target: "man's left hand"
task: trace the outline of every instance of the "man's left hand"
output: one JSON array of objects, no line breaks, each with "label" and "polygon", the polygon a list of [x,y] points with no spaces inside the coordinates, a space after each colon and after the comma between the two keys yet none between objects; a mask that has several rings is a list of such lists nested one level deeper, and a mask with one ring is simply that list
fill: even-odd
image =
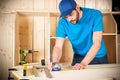
[{"label": "man's left hand", "polygon": [[87,66],[81,63],[77,63],[73,66],[73,70],[78,70],[83,69]]}]

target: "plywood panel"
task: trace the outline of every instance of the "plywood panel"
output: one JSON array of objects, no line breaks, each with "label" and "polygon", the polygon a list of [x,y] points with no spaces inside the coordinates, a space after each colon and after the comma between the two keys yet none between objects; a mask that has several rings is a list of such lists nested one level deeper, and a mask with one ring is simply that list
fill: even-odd
[{"label": "plywood panel", "polygon": [[57,18],[55,17],[50,17],[51,22],[50,27],[51,25],[50,30],[50,35],[51,37],[55,37],[56,35],[57,22]]},{"label": "plywood panel", "polygon": [[116,33],[116,24],[114,20],[114,19],[111,14],[103,14],[103,18],[104,28],[104,32],[107,33]]},{"label": "plywood panel", "polygon": [[55,38],[51,38],[50,41],[51,53],[51,55],[50,58],[52,62],[52,54],[55,43]]},{"label": "plywood panel", "polygon": [[1,62],[0,71],[0,76],[1,80],[7,80],[7,76],[9,76],[5,74],[9,74],[8,73],[7,69],[10,67],[14,66],[14,44],[15,46],[14,41],[14,36],[13,38],[14,34],[15,29],[14,31],[15,25],[15,23],[14,25],[16,14],[14,13],[8,14],[4,14],[0,13],[0,64]]},{"label": "plywood panel", "polygon": [[11,12],[14,11],[12,12],[16,11],[14,12],[19,11],[33,11],[33,0],[1,0],[0,3],[0,8],[2,12]]},{"label": "plywood panel", "polygon": [[111,12],[112,10],[112,0],[95,0],[95,8],[106,12]]},{"label": "plywood panel", "polygon": [[75,0],[79,6],[84,7],[85,5],[84,1],[86,0]]},{"label": "plywood panel", "polygon": [[36,11],[43,10],[45,6],[44,0],[34,0],[34,11]]},{"label": "plywood panel", "polygon": [[[33,17],[28,15],[21,15],[19,12],[16,17],[16,21],[15,25],[16,23],[15,32],[15,65],[19,65],[20,60],[22,60],[22,56],[24,56],[20,54],[20,50],[32,50],[32,42],[33,38],[32,40],[32,35],[33,31],[32,33],[33,28],[32,30],[33,26]],[[30,53],[31,54],[27,54],[26,61],[29,62],[27,63],[32,62],[32,54]]]},{"label": "plywood panel", "polygon": [[[73,50],[71,45],[68,39],[67,40],[66,38],[65,43],[63,47],[63,51],[62,56],[60,60],[61,63],[67,63],[71,64],[73,56]],[[52,51],[55,44],[55,38],[51,38],[50,42],[52,47]]]},{"label": "plywood panel", "polygon": [[56,1],[57,5],[56,3],[57,11],[59,11],[59,4],[61,0],[56,0],[57,2]]},{"label": "plywood panel", "polygon": [[41,59],[44,59],[45,45],[44,47],[45,43],[45,34],[44,36],[45,32],[45,21],[44,23],[45,18],[40,16],[34,16],[34,33],[33,37],[34,35],[33,40],[34,38],[33,45],[34,51],[38,51],[37,53],[35,52],[33,54],[33,61],[36,62],[40,62]]},{"label": "plywood panel", "polygon": [[108,12],[112,11],[112,0],[85,0],[85,7],[93,8],[103,11]]},{"label": "plywood panel", "polygon": [[68,39],[67,40],[66,38],[65,43],[63,47],[63,54],[61,60],[59,61],[63,63],[66,62],[70,64],[72,63],[73,55],[73,51],[72,46]]},{"label": "plywood panel", "polygon": [[51,0],[53,1],[49,0],[34,0],[34,11],[43,11],[47,12],[52,11],[50,12],[54,11],[58,11],[58,4],[60,0]]},{"label": "plywood panel", "polygon": [[118,46],[118,62],[120,65],[120,43]]},{"label": "plywood panel", "polygon": [[97,0],[85,0],[84,4],[85,2],[85,7],[91,8],[95,8],[95,1]]},{"label": "plywood panel", "polygon": [[107,54],[109,63],[116,63],[116,36],[112,35],[114,36],[110,35],[108,36],[104,36],[105,42],[106,48],[107,46]]},{"label": "plywood panel", "polygon": [[[49,49],[50,48],[49,43],[50,45],[49,40],[50,34],[49,27],[50,29],[49,24],[49,22],[48,13],[42,12],[20,12],[18,13],[19,17],[17,17],[16,26],[16,27],[20,27],[15,29],[19,31],[18,32],[16,31],[17,38],[16,42],[17,46],[16,46],[18,50],[16,50],[18,53],[19,54],[19,50],[21,49],[32,50],[33,52],[32,54],[28,54],[26,58],[28,59],[26,59],[28,63],[31,62],[40,62],[42,61],[40,60],[45,58],[45,52],[48,57],[48,52],[50,52]],[[17,55],[19,56],[21,55]]]},{"label": "plywood panel", "polygon": [[50,63],[50,55],[51,57],[50,48],[50,19],[48,15],[46,18],[45,16],[45,63],[48,64]]},{"label": "plywood panel", "polygon": [[56,4],[57,6],[57,0],[51,0],[53,1],[49,0],[44,0],[44,6],[45,4],[44,8],[50,10],[56,10],[57,9]]},{"label": "plywood panel", "polygon": [[118,45],[117,43],[118,47],[118,63],[120,63],[120,34],[118,34]]},{"label": "plywood panel", "polygon": [[[20,44],[20,49],[31,50],[32,50],[32,37],[33,23],[33,17],[31,16],[20,16],[20,21],[19,28],[20,26],[19,30]],[[27,62],[32,62],[32,54],[28,54],[26,58]]]},{"label": "plywood panel", "polygon": [[59,13],[50,13],[50,35],[51,37],[55,37],[56,35],[56,31],[57,25],[59,18]]},{"label": "plywood panel", "polygon": [[19,54],[20,47],[20,43],[19,30],[20,26],[19,28],[20,20],[20,15],[18,14],[16,14],[16,18],[15,21],[16,19],[15,24],[15,52],[14,56],[15,54],[14,59],[15,59],[14,63],[15,67],[17,65],[19,65],[20,59],[20,52]]}]

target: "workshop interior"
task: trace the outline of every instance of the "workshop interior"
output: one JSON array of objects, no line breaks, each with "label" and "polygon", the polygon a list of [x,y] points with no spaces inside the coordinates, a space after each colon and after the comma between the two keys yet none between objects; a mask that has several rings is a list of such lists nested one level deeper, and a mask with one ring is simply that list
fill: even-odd
[{"label": "workshop interior", "polygon": [[58,5],[61,0],[1,0],[0,3],[0,64],[1,62],[0,71],[0,80],[74,80],[107,80],[120,80],[120,26],[120,0],[75,0],[80,6],[84,7],[97,9],[101,11],[103,15],[103,19],[104,29],[103,35],[104,39],[107,50],[108,63],[110,64],[104,65],[88,65],[87,69],[79,70],[72,70],[71,64],[72,62],[73,56],[73,52],[72,47],[70,42],[66,37],[63,47],[63,51],[62,57],[59,64],[55,64],[53,68],[54,70],[53,72],[49,71],[48,66],[52,60],[52,51],[55,44],[56,36],[56,30],[58,21],[60,17],[59,8],[58,10]]}]

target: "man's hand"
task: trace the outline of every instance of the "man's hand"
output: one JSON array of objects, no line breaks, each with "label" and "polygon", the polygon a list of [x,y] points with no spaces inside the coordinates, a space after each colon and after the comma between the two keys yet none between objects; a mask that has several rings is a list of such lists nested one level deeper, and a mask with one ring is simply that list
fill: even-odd
[{"label": "man's hand", "polygon": [[73,70],[78,70],[83,69],[87,66],[82,63],[77,63],[73,66]]},{"label": "man's hand", "polygon": [[51,71],[60,71],[61,69],[61,67],[58,62],[53,62],[48,65],[48,69]]},{"label": "man's hand", "polygon": [[52,70],[52,63],[53,62],[49,63],[48,68],[51,72]]}]

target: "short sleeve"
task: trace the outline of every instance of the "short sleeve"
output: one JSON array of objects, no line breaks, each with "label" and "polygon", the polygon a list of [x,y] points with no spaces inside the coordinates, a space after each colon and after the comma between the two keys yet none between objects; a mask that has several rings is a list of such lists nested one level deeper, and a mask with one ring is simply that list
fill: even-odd
[{"label": "short sleeve", "polygon": [[58,24],[56,32],[56,37],[60,37],[65,38],[66,36],[65,27],[64,29],[65,26],[63,21],[62,23],[61,19],[59,22],[58,20]]},{"label": "short sleeve", "polygon": [[93,29],[93,32],[100,31],[104,31],[103,21],[102,17],[103,19],[103,16],[101,12],[99,10],[95,16]]}]

